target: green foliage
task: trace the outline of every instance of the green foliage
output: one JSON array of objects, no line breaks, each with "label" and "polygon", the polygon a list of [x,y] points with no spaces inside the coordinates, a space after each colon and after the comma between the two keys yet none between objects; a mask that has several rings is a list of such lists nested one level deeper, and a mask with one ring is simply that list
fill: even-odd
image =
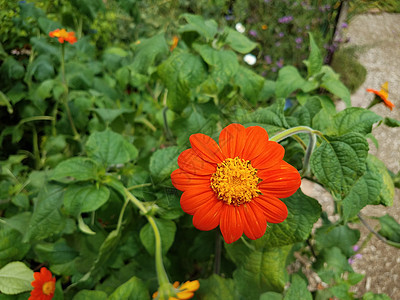
[{"label": "green foliage", "polygon": [[[367,138],[373,139],[373,127],[382,124],[398,128],[399,120],[383,118],[367,109],[351,107],[349,91],[332,68],[323,64],[322,43],[332,28],[322,26],[321,20],[308,21],[311,14],[303,4],[287,5],[280,1],[236,1],[231,5],[226,1],[177,1],[156,2],[123,0],[102,1],[1,1],[3,8],[0,13],[0,118],[0,217],[0,291],[17,299],[26,299],[32,287],[33,271],[44,265],[57,277],[54,299],[148,299],[158,288],[160,294],[170,287],[167,281],[200,280],[200,288],[194,295],[199,299],[326,299],[330,297],[352,300],[351,286],[363,279],[362,275],[354,273],[348,261],[355,254],[351,247],[359,242],[360,234],[350,226],[365,205],[392,205],[398,175],[393,175],[378,158],[368,154]],[[178,167],[177,158],[190,144],[191,134],[202,133],[217,139],[219,131],[228,124],[237,122],[247,126],[260,126],[266,129],[270,139],[286,130],[292,132],[279,142],[285,149],[285,161],[302,170],[302,176],[324,186],[334,197],[335,223],[330,222],[318,201],[299,191],[283,200],[288,210],[288,217],[280,224],[268,223],[266,234],[254,241],[245,237],[231,244],[225,244],[213,231],[201,232],[193,227],[191,217],[183,212],[180,206],[181,193],[171,186],[170,174]],[[317,258],[310,268],[328,285],[325,290],[308,291],[306,277],[300,272],[289,275],[287,266],[295,261],[299,254],[306,259]],[[379,217],[380,233],[392,246],[399,247],[399,224],[390,216]],[[47,34],[56,27],[74,31],[78,41],[73,44],[59,42]],[[335,19],[336,9],[323,7],[324,12],[315,10],[313,18],[323,12],[325,20]],[[257,54],[257,63],[250,67],[243,62],[243,54]],[[272,23],[292,12],[299,13],[292,21]],[[344,101],[348,108],[337,113],[335,101]],[[242,34],[233,28],[240,20],[247,29]],[[285,55],[284,66],[273,72],[274,65]],[[379,299],[386,296],[367,294],[364,299]],[[272,64],[261,58],[270,54]],[[304,27],[311,23],[310,34]],[[247,20],[250,11],[254,22]],[[315,226],[322,216],[322,225]],[[285,40],[277,37],[284,32]]]}]

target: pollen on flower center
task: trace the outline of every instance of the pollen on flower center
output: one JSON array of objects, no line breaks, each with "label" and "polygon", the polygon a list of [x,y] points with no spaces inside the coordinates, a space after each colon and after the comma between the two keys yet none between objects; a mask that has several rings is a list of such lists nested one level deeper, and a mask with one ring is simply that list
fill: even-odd
[{"label": "pollen on flower center", "polygon": [[255,197],[261,194],[261,192],[257,186],[260,180],[260,179],[257,175],[257,170],[251,165],[250,161],[236,157],[234,158],[228,158],[217,165],[217,171],[210,177],[211,187],[216,194],[218,198],[228,204],[236,206],[249,202]]},{"label": "pollen on flower center", "polygon": [[53,294],[55,290],[55,282],[53,281],[47,281],[49,282],[45,282],[42,287],[43,294],[48,295]]}]

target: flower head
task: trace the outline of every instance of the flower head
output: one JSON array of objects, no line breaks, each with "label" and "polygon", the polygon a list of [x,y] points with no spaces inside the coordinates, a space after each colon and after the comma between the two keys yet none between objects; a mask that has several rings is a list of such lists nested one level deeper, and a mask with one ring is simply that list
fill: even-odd
[{"label": "flower head", "polygon": [[243,59],[246,63],[250,65],[254,65],[256,63],[257,59],[253,54],[246,54]]},{"label": "flower head", "polygon": [[190,138],[191,148],[182,152],[178,158],[179,169],[175,170],[171,175],[172,182],[175,187],[183,192],[180,202],[182,209],[187,213],[194,216],[193,223],[196,228],[202,230],[211,230],[219,225],[225,241],[231,243],[239,239],[243,233],[252,240],[257,239],[264,235],[268,223],[279,223],[284,221],[288,215],[287,206],[278,198],[285,198],[294,194],[301,184],[301,179],[298,171],[291,165],[283,161],[284,149],[280,144],[268,140],[268,134],[262,127],[254,126],[246,128],[239,124],[231,124],[223,129],[219,137],[219,145],[209,136],[202,134],[193,134]]},{"label": "flower head", "polygon": [[172,51],[177,47],[179,40],[180,39],[176,36],[173,36],[172,43],[170,49],[170,51]]},{"label": "flower head", "polygon": [[392,111],[395,106],[392,102],[388,100],[388,82],[386,82],[381,86],[381,90],[379,91],[372,89],[367,89],[367,92],[371,92],[379,96],[386,106],[391,109]]},{"label": "flower head", "polygon": [[[174,282],[173,287],[175,289],[176,297],[169,297],[169,300],[184,300],[192,298],[194,296],[194,292],[199,289],[200,285],[198,280],[193,280],[195,281],[188,281],[179,286],[179,282],[177,281]],[[153,299],[158,297],[158,292],[155,292],[152,296]]]},{"label": "flower head", "polygon": [[46,268],[42,267],[39,272],[35,272],[34,274],[34,278],[35,280],[30,284],[35,288],[31,291],[31,295],[28,300],[50,300],[53,298],[55,289],[55,284],[56,280],[55,277],[52,277],[52,273]]},{"label": "flower head", "polygon": [[235,28],[238,32],[243,33],[245,32],[245,28],[242,23],[237,23],[235,26]]},{"label": "flower head", "polygon": [[52,30],[49,34],[50,37],[56,37],[60,43],[64,43],[65,40],[71,44],[75,44],[73,43],[77,42],[77,39],[74,32],[67,32],[64,28],[62,29],[57,29],[53,31]]},{"label": "flower head", "polygon": [[288,15],[290,16],[285,16],[283,17],[278,19],[278,22],[283,24],[291,22],[293,20],[293,16],[292,16]]}]

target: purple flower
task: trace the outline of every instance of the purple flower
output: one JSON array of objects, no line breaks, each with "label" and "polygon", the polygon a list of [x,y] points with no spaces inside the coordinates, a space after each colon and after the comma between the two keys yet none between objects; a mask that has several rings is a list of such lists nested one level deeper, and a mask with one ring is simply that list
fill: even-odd
[{"label": "purple flower", "polygon": [[284,37],[284,33],[283,32],[279,32],[278,35],[280,38]]},{"label": "purple flower", "polygon": [[303,40],[301,37],[297,37],[295,40],[296,44],[301,44]]},{"label": "purple flower", "polygon": [[354,245],[352,248],[354,252],[355,250],[355,252],[359,250],[359,246],[358,245]]},{"label": "purple flower", "polygon": [[256,37],[257,36],[257,32],[254,30],[250,30],[249,33],[251,36]]},{"label": "purple flower", "polygon": [[358,253],[353,257],[356,259],[361,259],[362,258],[362,254]]},{"label": "purple flower", "polygon": [[283,66],[283,62],[284,62],[283,58],[280,58],[279,61],[276,62],[276,65],[280,68],[284,67]]},{"label": "purple flower", "polygon": [[348,24],[345,22],[344,21],[341,25],[341,28],[348,28]]},{"label": "purple flower", "polygon": [[350,265],[354,263],[354,261],[351,257],[350,259],[349,257],[348,262]]},{"label": "purple flower", "polygon": [[293,16],[285,16],[283,17],[279,19],[278,18],[278,22],[283,24],[291,22],[293,20]]},{"label": "purple flower", "polygon": [[271,64],[272,62],[271,56],[270,55],[266,55],[265,57],[264,55],[264,60],[265,60],[267,64]]}]

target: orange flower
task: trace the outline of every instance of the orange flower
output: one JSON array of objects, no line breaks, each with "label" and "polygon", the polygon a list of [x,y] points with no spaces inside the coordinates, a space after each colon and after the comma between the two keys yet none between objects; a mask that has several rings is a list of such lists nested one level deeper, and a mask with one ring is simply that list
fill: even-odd
[{"label": "orange flower", "polygon": [[68,32],[64,29],[57,29],[55,30],[50,32],[49,35],[51,37],[56,37],[60,43],[64,43],[65,40],[71,44],[75,44],[73,43],[77,42],[77,39],[74,32]]},{"label": "orange flower", "polygon": [[[195,281],[188,281],[179,286],[179,282],[177,281],[174,282],[173,287],[175,288],[177,297],[169,297],[169,299],[167,300],[186,300],[191,298],[194,296],[194,292],[199,289],[200,285],[198,280],[193,280]],[[152,295],[153,299],[157,297],[158,296],[158,292],[156,292]]]},{"label": "orange flower", "polygon": [[56,281],[55,277],[52,277],[52,273],[46,268],[42,267],[39,272],[35,272],[34,275],[35,280],[30,284],[35,288],[31,291],[31,295],[28,300],[50,300],[53,298],[55,289],[55,283]]},{"label": "orange flower", "polygon": [[263,31],[264,30],[268,29],[268,26],[265,24],[264,23],[261,27]]},{"label": "orange flower", "polygon": [[173,36],[172,43],[171,48],[170,46],[170,51],[173,51],[176,47],[178,45],[179,39],[177,36]]},{"label": "orange flower", "polygon": [[388,100],[388,82],[386,82],[381,86],[381,90],[379,91],[371,89],[367,89],[367,92],[371,92],[375,94],[381,98],[386,106],[391,109],[392,111],[395,106],[392,102]]},{"label": "orange flower", "polygon": [[222,130],[219,137],[219,145],[211,138],[203,134],[195,134],[190,137],[191,148],[182,152],[178,158],[179,169],[175,170],[171,175],[172,182],[175,187],[183,192],[180,202],[182,209],[187,213],[193,215],[193,225],[200,230],[211,230],[219,225],[225,242],[231,243],[239,239],[244,234],[251,239],[259,239],[265,232],[268,223],[279,223],[285,220],[288,213],[286,205],[278,199],[291,196],[300,187],[301,179],[298,171],[291,165],[283,161],[284,149],[280,144],[268,140],[268,134],[262,127],[256,126],[245,128],[239,124],[231,124]]}]

